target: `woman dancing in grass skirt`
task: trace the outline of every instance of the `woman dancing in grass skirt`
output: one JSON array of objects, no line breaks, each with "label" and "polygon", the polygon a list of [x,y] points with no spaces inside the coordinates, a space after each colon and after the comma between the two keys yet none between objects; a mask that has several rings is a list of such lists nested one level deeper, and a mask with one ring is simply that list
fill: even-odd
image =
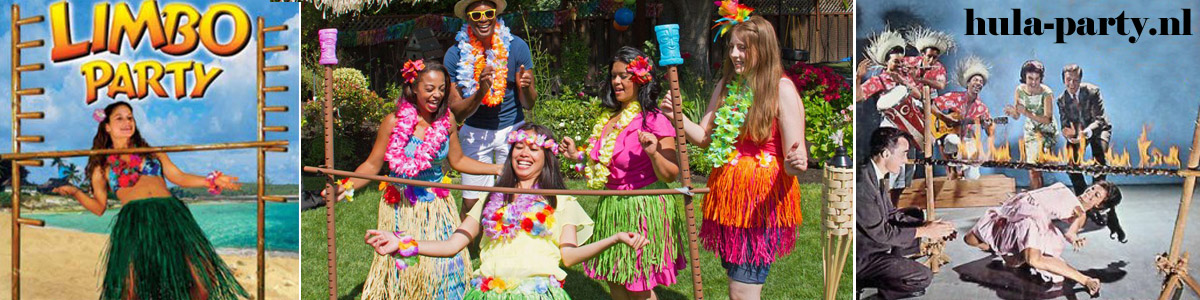
[{"label": "woman dancing in grass skirt", "polygon": [[[54,192],[77,200],[89,211],[99,216],[105,212],[110,193],[119,199],[122,206],[114,221],[108,247],[105,253],[105,271],[101,289],[101,299],[235,299],[249,296],[216,252],[184,203],[172,196],[166,185],[167,179],[179,187],[207,187],[211,193],[217,194],[223,189],[239,189],[238,179],[214,171],[206,177],[185,173],[173,164],[165,153],[149,153],[100,156],[90,156],[86,169],[93,190],[90,195],[71,185],[56,187]],[[92,114],[99,123],[92,149],[118,149],[150,147],[137,129],[131,106],[125,102],[116,102]]]},{"label": "woman dancing in grass skirt", "polygon": [[[566,138],[560,148],[573,158],[586,164],[576,164],[578,170],[584,171],[590,188],[618,190],[665,189],[668,182],[674,181],[679,171],[676,161],[675,131],[670,119],[659,112],[658,103],[661,90],[651,71],[653,67],[648,55],[631,47],[622,47],[613,58],[610,67],[611,77],[603,84],[604,92],[600,102],[605,111],[596,120],[585,151],[576,148],[573,140]],[[596,211],[596,234],[606,236],[621,232],[637,232],[647,237],[651,243],[641,250],[622,247],[611,248],[583,264],[588,277],[608,281],[612,299],[654,299],[653,287],[660,285],[670,285],[676,283],[676,273],[686,265],[681,245],[684,231],[678,196],[648,195],[643,196],[602,196]]]},{"label": "woman dancing in grass skirt", "polygon": [[[389,254],[395,257],[393,268],[402,273],[422,265],[416,258],[425,256],[450,257],[461,251],[482,232],[480,267],[475,271],[466,300],[560,300],[571,299],[562,286],[568,275],[559,265],[572,266],[622,242],[635,251],[649,242],[640,234],[629,232],[615,234],[585,245],[593,231],[593,222],[574,197],[492,193],[487,200],[476,203],[460,227],[448,238],[437,240],[418,240],[405,232],[381,230],[368,230],[365,239],[380,255]],[[509,156],[496,186],[532,189],[565,189],[556,154],[558,149],[552,132],[539,125],[525,123],[507,135],[510,146]]]},{"label": "woman dancing in grass skirt", "polygon": [[[501,168],[497,165],[485,164],[462,155],[453,114],[448,111],[445,96],[450,84],[445,68],[439,63],[426,63],[419,61],[407,61],[401,75],[406,80],[402,97],[397,103],[397,111],[383,118],[370,156],[354,171],[358,173],[377,174],[385,165],[391,177],[440,182],[444,178],[443,162],[448,160],[451,167],[463,173],[496,175]],[[375,255],[363,288],[362,299],[462,299],[469,279],[470,259],[465,250],[446,258],[422,258],[423,263],[406,272],[397,272],[393,260],[383,255]],[[448,190],[386,183],[380,183],[379,188],[384,194],[379,204],[378,229],[408,232],[421,239],[447,239],[459,225],[458,209]],[[353,199],[353,190],[368,185],[369,179],[343,179],[338,187],[342,197]]]},{"label": "woman dancing in grass skirt", "polygon": [[[775,259],[791,252],[795,243],[795,229],[801,222],[801,202],[796,176],[807,168],[807,152],[804,139],[804,112],[800,96],[792,82],[782,75],[779,47],[772,24],[759,16],[748,16],[749,8],[724,0],[719,11],[731,28],[722,27],[721,32],[731,32],[721,81],[713,93],[705,114],[699,125],[685,118],[685,132],[689,141],[707,149],[706,158],[715,165],[707,186],[712,190],[703,200],[703,220],[700,236],[704,248],[717,253],[721,258],[730,280],[730,299],[758,299],[770,268]],[[664,112],[672,112],[671,101],[663,101]]]}]

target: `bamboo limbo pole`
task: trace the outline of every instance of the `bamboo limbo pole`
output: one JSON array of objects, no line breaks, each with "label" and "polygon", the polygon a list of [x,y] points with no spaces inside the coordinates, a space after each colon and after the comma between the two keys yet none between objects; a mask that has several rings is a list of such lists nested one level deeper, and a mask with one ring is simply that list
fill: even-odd
[{"label": "bamboo limbo pole", "polygon": [[[1184,178],[1181,202],[1177,213],[1177,217],[1169,250],[1164,262],[1161,255],[1157,258],[1160,262],[1159,269],[1167,274],[1166,281],[1158,299],[1165,300],[1174,294],[1182,282],[1190,286],[1196,294],[1200,295],[1195,279],[1186,273],[1188,253],[1181,253],[1181,249],[1188,213],[1196,183],[1197,177],[1195,173],[1188,173]],[[1186,168],[1193,170],[1200,168],[1200,113],[1199,111],[1194,129],[1193,142]],[[1163,263],[1167,264],[1171,268],[1163,268]]]},{"label": "bamboo limbo pole", "polygon": [[[936,219],[935,195],[933,179],[933,164],[931,163],[933,152],[933,140],[932,129],[934,122],[934,117],[932,111],[933,104],[931,99],[929,87],[923,87],[921,94],[923,99],[925,122],[926,125],[924,131],[923,146],[925,161],[924,165],[926,197],[926,220],[931,221]],[[927,266],[935,273],[939,272],[942,265],[949,262],[949,257],[944,254],[945,240],[936,241],[931,239],[922,239],[921,251],[923,255],[928,256],[924,264]]]},{"label": "bamboo limbo pole", "polygon": [[[287,65],[275,66],[265,66],[265,52],[285,51],[288,47],[284,45],[269,47],[265,46],[265,32],[270,32],[288,30],[286,25],[264,27],[264,18],[260,16],[257,20],[257,92],[258,142],[266,141],[266,131],[273,131],[271,127],[265,126],[266,112],[287,112],[287,106],[267,107],[266,102],[266,96],[268,92],[283,92],[288,90],[286,86],[268,89],[265,78],[267,72],[287,71]],[[280,199],[265,195],[265,185],[266,177],[265,166],[266,152],[273,149],[261,147],[257,149],[257,243],[256,247],[257,253],[257,299],[266,299],[265,282],[265,217],[266,201]],[[281,128],[286,131],[286,127]]]},{"label": "bamboo limbo pole", "polygon": [[253,142],[243,142],[223,143],[196,145],[185,145],[116,149],[73,150],[61,151],[53,151],[35,152],[0,154],[0,159],[9,160],[20,160],[56,158],[101,155],[126,154],[136,154],[145,153],[203,151],[236,149],[266,147],[271,148],[288,145],[288,141],[255,141]]},{"label": "bamboo limbo pole", "polygon": [[320,173],[332,176],[369,179],[375,181],[381,181],[406,185],[469,191],[478,191],[492,193],[519,194],[548,195],[576,195],[599,196],[623,196],[646,195],[671,195],[702,194],[709,193],[709,188],[687,189],[653,189],[631,190],[595,190],[587,189],[583,190],[561,189],[532,189],[486,186],[466,185],[426,181],[384,176],[325,168],[305,166],[303,172]]},{"label": "bamboo limbo pole", "polygon": [[[324,165],[328,168],[334,168],[333,147],[333,118],[332,114],[333,72],[331,65],[336,65],[338,61],[336,55],[337,28],[328,28],[319,30],[320,55],[319,63],[325,66],[324,97],[323,101],[324,141],[325,154]],[[335,223],[335,213],[336,193],[326,193],[327,243],[328,283],[330,300],[337,300],[336,232]],[[332,176],[327,176],[327,186],[336,186]]]},{"label": "bamboo limbo pole", "polygon": [[[12,139],[12,153],[19,153],[21,149],[21,143],[36,143],[41,142],[40,136],[29,140],[21,135],[21,120],[26,118],[35,119],[41,119],[43,114],[39,112],[22,113],[20,103],[20,97],[28,95],[40,95],[44,91],[40,88],[23,89],[21,85],[21,72],[42,70],[42,64],[21,65],[20,50],[26,48],[40,47],[44,44],[42,40],[37,40],[26,42],[20,42],[20,26],[44,21],[42,15],[21,19],[19,6],[13,4],[11,8],[12,12],[10,29],[12,33],[11,62],[11,71]],[[42,226],[44,221],[22,218],[20,210],[21,170],[23,165],[40,165],[41,161],[33,162],[27,162],[11,159],[12,212],[11,217],[12,289],[12,299],[20,299],[20,269],[21,231],[22,225],[29,225]]]},{"label": "bamboo limbo pole", "polygon": [[[687,153],[687,145],[684,134],[682,104],[678,76],[677,65],[682,64],[683,60],[680,55],[679,45],[678,24],[655,25],[656,36],[659,43],[660,55],[659,66],[666,66],[674,110],[674,124],[676,128],[676,149],[678,153],[681,183],[685,189],[692,190],[691,175]],[[687,224],[690,265],[693,282],[693,293],[696,300],[704,299],[699,257],[698,238],[693,199],[693,192],[684,193],[685,209]]]}]

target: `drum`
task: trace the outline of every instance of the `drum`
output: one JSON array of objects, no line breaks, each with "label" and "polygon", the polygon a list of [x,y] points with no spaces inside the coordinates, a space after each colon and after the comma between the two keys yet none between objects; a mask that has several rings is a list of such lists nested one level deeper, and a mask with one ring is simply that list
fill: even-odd
[{"label": "drum", "polygon": [[877,103],[877,107],[885,119],[891,122],[895,127],[912,135],[918,144],[923,143],[925,131],[925,126],[923,118],[924,113],[919,104],[912,100],[909,96],[908,88],[902,85],[898,85],[880,96]]}]

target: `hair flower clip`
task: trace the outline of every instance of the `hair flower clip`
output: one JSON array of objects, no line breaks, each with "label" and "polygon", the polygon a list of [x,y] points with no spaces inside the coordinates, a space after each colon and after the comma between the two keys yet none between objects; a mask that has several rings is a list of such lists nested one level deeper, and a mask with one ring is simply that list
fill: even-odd
[{"label": "hair flower clip", "polygon": [[425,66],[422,59],[417,61],[410,60],[405,63],[402,70],[402,75],[404,78],[405,83],[411,83],[415,81],[419,72],[425,69]]},{"label": "hair flower clip", "polygon": [[714,41],[719,37],[725,34],[732,26],[749,20],[749,14],[753,12],[754,9],[742,4],[738,3],[738,0],[726,0],[722,1],[715,1],[714,4],[718,6],[718,14],[722,16],[722,18],[715,20],[713,28],[717,28],[720,27]]},{"label": "hair flower clip", "polygon": [[626,71],[634,75],[631,79],[635,83],[639,85],[646,85],[651,81],[652,77],[651,70],[652,72],[653,66],[649,62],[646,57],[638,56],[626,66]]}]

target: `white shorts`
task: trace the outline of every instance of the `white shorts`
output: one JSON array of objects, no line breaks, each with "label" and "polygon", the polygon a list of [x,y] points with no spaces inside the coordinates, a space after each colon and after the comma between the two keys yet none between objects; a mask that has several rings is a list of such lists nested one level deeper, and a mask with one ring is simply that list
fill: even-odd
[{"label": "white shorts", "polygon": [[[509,145],[507,141],[507,134],[524,123],[523,122],[495,130],[475,128],[464,124],[458,133],[463,155],[477,160],[484,163],[505,164],[509,153]],[[466,185],[487,186],[494,186],[495,175],[474,175],[462,173],[462,184]],[[486,192],[470,191],[463,191],[462,198],[467,199],[480,199],[486,196]]]}]

